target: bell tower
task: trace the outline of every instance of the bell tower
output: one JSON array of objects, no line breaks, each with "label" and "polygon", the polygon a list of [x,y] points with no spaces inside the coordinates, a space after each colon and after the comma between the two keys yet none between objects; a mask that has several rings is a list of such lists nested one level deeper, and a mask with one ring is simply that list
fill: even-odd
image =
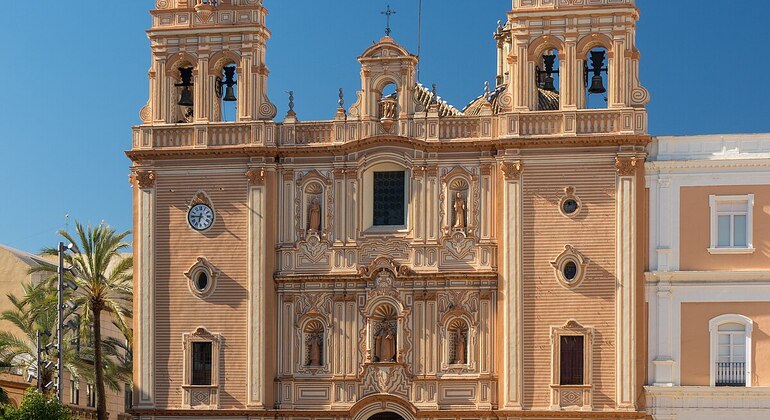
[{"label": "bell tower", "polygon": [[149,72],[150,86],[149,101],[140,114],[143,124],[157,125],[162,124],[223,122],[227,121],[242,122],[272,119],[276,114],[276,108],[267,97],[267,77],[269,72],[265,63],[266,43],[271,34],[265,25],[267,11],[260,0],[157,0],[152,14],[152,28],[147,31],[152,50],[152,65]]},{"label": "bell tower", "polygon": [[[634,0],[598,0],[589,2],[574,0],[513,0],[506,25],[501,23],[495,36],[498,46],[498,83],[507,85],[509,97],[503,103],[509,111],[521,112],[547,110],[577,111],[590,108],[624,109],[643,109],[649,101],[649,93],[639,82],[639,64],[640,54],[635,45],[635,34],[639,13]],[[544,95],[549,105],[545,110],[542,105]],[[644,115],[644,131],[646,131],[646,115]],[[632,130],[639,132],[639,124]]]}]

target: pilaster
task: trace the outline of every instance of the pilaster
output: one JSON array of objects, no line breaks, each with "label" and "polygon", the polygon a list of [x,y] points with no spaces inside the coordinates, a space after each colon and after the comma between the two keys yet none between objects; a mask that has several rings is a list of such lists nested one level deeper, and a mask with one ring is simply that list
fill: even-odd
[{"label": "pilaster", "polygon": [[504,361],[503,378],[504,400],[502,405],[506,408],[518,410],[522,409],[523,397],[523,344],[522,340],[523,326],[521,270],[522,248],[522,165],[520,161],[502,163],[502,170],[504,178],[504,209],[503,244],[504,248],[503,269],[504,319],[503,317]]},{"label": "pilaster", "polygon": [[248,377],[247,390],[248,394],[247,405],[252,408],[265,408],[266,387],[273,384],[267,384],[265,377],[266,360],[265,325],[267,321],[266,314],[266,294],[265,290],[266,276],[266,254],[272,251],[267,243],[266,226],[267,209],[266,172],[261,168],[252,168],[245,174],[248,179],[249,226],[248,249],[249,262],[248,266],[249,286],[249,313],[247,325],[248,341]]},{"label": "pilaster", "polygon": [[637,166],[644,164],[635,157],[616,157],[617,176],[616,211],[617,218],[616,235],[616,362],[616,404],[620,410],[635,410],[636,394],[636,287],[637,263],[636,259],[637,221],[636,217],[637,199]]},{"label": "pilaster", "polygon": [[155,207],[156,195],[156,174],[152,171],[136,171],[132,177],[136,196],[135,234],[137,241],[137,245],[134,250],[136,267],[135,292],[138,299],[135,308],[135,346],[134,403],[136,408],[150,409],[155,407],[155,323],[154,310],[155,306],[154,295],[154,255],[155,251],[153,230],[155,223],[156,211]]}]

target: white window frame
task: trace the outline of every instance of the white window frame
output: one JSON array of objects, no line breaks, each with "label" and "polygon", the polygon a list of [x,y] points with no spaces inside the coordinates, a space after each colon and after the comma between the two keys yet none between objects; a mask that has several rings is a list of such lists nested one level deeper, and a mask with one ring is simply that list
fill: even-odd
[{"label": "white window frame", "polygon": [[752,375],[752,341],[753,321],[749,318],[745,316],[737,314],[726,314],[714,318],[709,321],[710,345],[710,386],[716,386],[716,364],[718,360],[718,348],[719,326],[728,323],[734,323],[743,325],[745,329],[746,341],[745,345],[746,369],[746,387],[751,387]]},{"label": "white window frame", "polygon": [[[710,254],[751,254],[755,252],[753,245],[753,218],[754,194],[748,194],[746,195],[732,195],[728,196],[710,195],[710,246],[708,250]],[[719,204],[725,202],[746,202],[747,206],[746,223],[746,231],[747,245],[744,247],[718,247],[719,232],[718,219],[720,215],[718,211]],[[732,233],[733,238],[735,233]]]}]

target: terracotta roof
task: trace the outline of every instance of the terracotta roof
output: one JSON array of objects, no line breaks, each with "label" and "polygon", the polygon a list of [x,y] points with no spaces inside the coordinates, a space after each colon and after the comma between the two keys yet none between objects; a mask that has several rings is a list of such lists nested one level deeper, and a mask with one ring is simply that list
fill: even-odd
[{"label": "terracotta roof", "polygon": [[[483,108],[488,104],[492,105],[493,114],[498,114],[500,110],[499,102],[498,101],[500,94],[506,90],[507,85],[500,85],[493,90],[485,93],[475,99],[464,108],[462,112],[465,115],[475,116],[480,115]],[[559,110],[559,93],[538,88],[538,92],[539,110]]]},{"label": "terracotta roof", "polygon": [[[431,90],[418,83],[416,86],[415,95],[415,99],[427,109],[433,101],[434,96]],[[442,117],[464,115],[461,111],[444,101],[439,97],[435,97],[439,105],[439,115]]]}]

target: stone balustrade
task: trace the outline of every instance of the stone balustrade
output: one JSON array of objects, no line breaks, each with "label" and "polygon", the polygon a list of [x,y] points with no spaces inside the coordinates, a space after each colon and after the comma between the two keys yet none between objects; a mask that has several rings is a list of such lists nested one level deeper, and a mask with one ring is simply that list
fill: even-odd
[{"label": "stone balustrade", "polygon": [[346,143],[369,137],[387,135],[411,137],[428,142],[449,142],[506,140],[506,139],[570,137],[601,135],[647,135],[647,115],[644,109],[624,108],[617,109],[529,112],[482,116],[466,116],[440,117],[425,114],[408,119],[396,120],[389,131],[378,121],[344,120],[293,122],[276,123],[271,121],[261,121],[238,123],[171,124],[145,125],[134,127],[133,150],[157,149],[210,148],[277,146],[308,147]]}]

